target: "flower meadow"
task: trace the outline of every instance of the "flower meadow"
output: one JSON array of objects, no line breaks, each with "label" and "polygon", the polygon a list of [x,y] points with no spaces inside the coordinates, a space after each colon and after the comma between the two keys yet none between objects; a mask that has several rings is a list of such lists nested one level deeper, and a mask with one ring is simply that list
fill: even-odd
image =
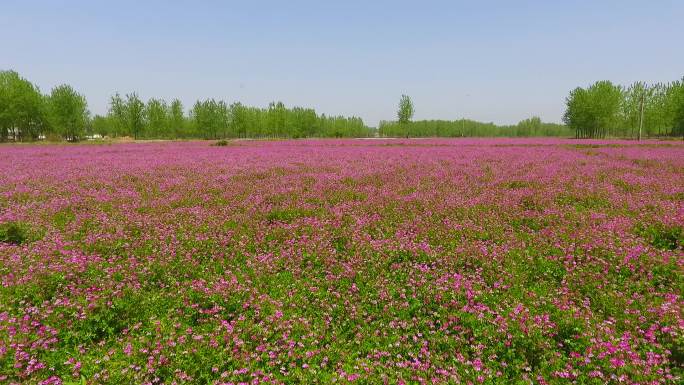
[{"label": "flower meadow", "polygon": [[206,142],[167,142],[102,145],[23,145],[0,148],[0,384],[505,384],[675,384],[684,382],[684,142],[463,139],[459,140],[350,140],[234,141],[218,147]]}]

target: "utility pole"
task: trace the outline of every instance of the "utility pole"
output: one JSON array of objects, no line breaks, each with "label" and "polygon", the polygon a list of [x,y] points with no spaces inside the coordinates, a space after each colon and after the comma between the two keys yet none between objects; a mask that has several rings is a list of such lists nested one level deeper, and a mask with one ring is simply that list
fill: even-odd
[{"label": "utility pole", "polygon": [[640,120],[639,125],[638,140],[641,141],[642,137],[642,132],[644,113],[644,101],[646,89],[645,85],[643,91],[642,89],[640,104]]}]

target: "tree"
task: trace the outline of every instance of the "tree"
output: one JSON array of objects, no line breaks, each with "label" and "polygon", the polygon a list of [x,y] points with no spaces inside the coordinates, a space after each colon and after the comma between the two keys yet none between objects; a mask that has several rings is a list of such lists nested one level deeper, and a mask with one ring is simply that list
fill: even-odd
[{"label": "tree", "polygon": [[681,81],[675,82],[672,84],[672,88],[668,97],[669,98],[668,103],[672,112],[672,135],[681,136],[684,141],[684,77]]},{"label": "tree", "polygon": [[85,135],[115,136],[130,135],[136,139],[158,137],[200,137],[211,139],[222,137],[270,137],[289,138],[312,137],[359,137],[371,135],[372,131],[360,118],[352,117],[318,115],[312,108],[288,107],[281,102],[270,103],[267,108],[249,107],[236,102],[230,106],[221,100],[208,99],[198,101],[190,111],[189,116],[185,116],[182,102],[176,98],[170,105],[161,99],[152,98],[145,103],[133,92],[122,97],[118,92],[111,96],[108,112],[105,116],[98,115],[90,119],[85,98],[67,85],[55,87],[49,96],[43,96],[35,86],[12,71],[0,71],[0,140],[20,140],[41,138],[51,130],[69,140],[77,140]]},{"label": "tree", "polygon": [[279,137],[285,136],[285,128],[287,121],[287,110],[282,102],[271,102],[268,107],[267,116],[269,126],[267,128],[269,131],[270,136]]},{"label": "tree", "polygon": [[231,118],[231,130],[239,137],[246,137],[248,128],[248,111],[241,103],[237,102],[230,105],[229,109]]},{"label": "tree", "polygon": [[572,91],[566,100],[566,110],[563,119],[566,124],[576,131],[577,138],[603,138],[610,134],[619,124],[619,116],[620,107],[623,103],[623,93],[621,88],[608,81],[599,81],[590,86],[589,89],[577,88]]},{"label": "tree", "polygon": [[138,139],[143,133],[145,125],[145,117],[144,110],[145,106],[136,93],[135,92],[126,95],[125,108],[126,125],[129,133],[133,135],[134,139]]},{"label": "tree", "polygon": [[108,135],[111,135],[114,130],[113,124],[113,120],[108,116],[95,115],[91,122],[92,132],[93,135],[97,135],[101,137],[104,137]]},{"label": "tree", "polygon": [[635,82],[625,90],[623,101],[621,108],[622,120],[622,125],[624,128],[630,130],[628,136],[635,137],[640,124],[641,114],[641,101],[648,98],[647,94],[648,89],[645,83],[641,82]]},{"label": "tree", "polygon": [[592,85],[589,89],[590,100],[593,106],[592,110],[595,128],[595,132],[593,137],[598,137],[603,138],[610,134],[617,126],[619,122],[618,117],[619,108],[622,101],[623,95],[621,87],[613,85],[610,81],[599,81]]},{"label": "tree", "polygon": [[229,109],[226,103],[221,100],[216,105],[216,109],[215,113],[216,115],[216,119],[218,123],[218,129],[222,134],[222,138],[233,137],[232,133],[229,132],[230,124],[230,114]]},{"label": "tree", "polygon": [[168,137],[169,115],[169,108],[166,102],[161,99],[152,98],[148,101],[144,111],[147,124],[147,136],[156,138]]},{"label": "tree", "polygon": [[47,126],[45,114],[45,100],[37,87],[14,71],[0,71],[0,141],[10,140],[36,140],[44,133]]},{"label": "tree", "polygon": [[543,124],[540,118],[536,116],[520,121],[517,125],[517,129],[516,136],[527,137],[540,135]]},{"label": "tree", "polygon": [[589,99],[587,90],[578,87],[571,91],[569,95],[566,99],[566,110],[563,117],[563,122],[576,131],[576,137],[579,138],[587,137],[591,123]]},{"label": "tree", "polygon": [[204,101],[197,101],[193,107],[191,113],[197,133],[206,139],[217,139],[220,133],[224,137],[228,136],[227,130],[229,126],[229,111],[227,105],[222,101],[217,101],[213,99],[209,99]]},{"label": "tree", "polygon": [[47,99],[48,113],[48,117],[51,127],[56,134],[69,141],[77,141],[83,136],[89,116],[86,99],[72,88],[70,85],[61,85],[52,89],[50,96]]},{"label": "tree", "polygon": [[184,135],[185,125],[185,119],[184,115],[182,102],[178,99],[174,99],[170,106],[170,112],[169,121],[170,129],[176,139]]},{"label": "tree", "polygon": [[399,102],[398,110],[397,114],[398,120],[399,125],[401,129],[401,136],[405,136],[408,138],[411,130],[409,126],[414,113],[414,109],[413,104],[409,96],[405,95],[402,95]]},{"label": "tree", "polygon": [[403,124],[409,123],[413,117],[414,113],[414,107],[410,97],[406,95],[402,95],[400,99],[398,113],[397,111],[398,121]]},{"label": "tree", "polygon": [[124,135],[127,129],[127,122],[126,105],[124,101],[118,92],[111,97],[109,110],[108,117],[111,123],[109,134],[113,136]]}]

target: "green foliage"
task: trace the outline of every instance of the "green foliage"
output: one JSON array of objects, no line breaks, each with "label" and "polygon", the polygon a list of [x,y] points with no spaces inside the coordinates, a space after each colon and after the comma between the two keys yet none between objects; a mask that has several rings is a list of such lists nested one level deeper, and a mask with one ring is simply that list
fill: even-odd
[{"label": "green foliage", "polygon": [[7,222],[3,223],[0,223],[0,242],[8,243],[12,244],[17,245],[23,244],[29,240],[29,233],[27,228],[25,225],[18,222]]},{"label": "green foliage", "polygon": [[170,135],[175,138],[179,138],[183,135],[186,124],[183,109],[183,105],[181,101],[175,98],[170,104],[168,121],[170,130],[169,131]]},{"label": "green foliage", "polygon": [[599,81],[586,89],[578,88],[572,91],[566,100],[567,106],[563,121],[575,131],[578,138],[602,138],[607,136],[620,137],[639,137],[641,130],[641,135],[647,137],[684,135],[684,84],[680,81],[668,83],[658,83],[649,86],[643,82],[636,82],[625,88],[618,86],[606,81]]},{"label": "green foliage", "polygon": [[564,206],[573,206],[576,210],[581,211],[610,207],[611,202],[604,197],[597,194],[576,195],[569,193],[562,193],[555,197],[556,204]]},{"label": "green foliage", "polygon": [[675,82],[671,84],[668,93],[666,108],[671,114],[672,124],[672,135],[682,136],[684,139],[684,77],[681,81]]},{"label": "green foliage", "polygon": [[153,101],[150,115],[150,105],[146,106],[136,93],[127,94],[124,100],[118,92],[111,97],[109,111],[107,117],[100,118],[98,123],[100,136],[105,130],[112,137],[129,135],[137,139],[144,136],[148,118],[151,114],[155,120],[155,124],[163,124],[158,121],[159,117],[158,112],[165,107],[161,101]]},{"label": "green foliage", "polygon": [[54,273],[50,274],[42,274],[33,281],[7,289],[11,293],[11,297],[17,301],[25,301],[34,305],[39,305],[46,301],[52,300],[57,292],[62,289],[66,282],[65,277],[62,273]]},{"label": "green foliage", "polygon": [[[367,127],[359,117],[327,116],[309,108],[287,107],[281,102],[272,102],[266,108],[252,107],[211,99],[197,101],[186,117],[182,102],[176,98],[169,104],[164,99],[153,98],[144,103],[135,92],[122,97],[117,93],[111,97],[108,114],[90,119],[86,99],[69,85],[56,86],[49,95],[42,95],[37,87],[13,71],[0,71],[0,141],[19,141],[56,138],[75,141],[83,138],[129,136],[139,139],[218,138],[265,138],[366,137],[375,135],[375,130]],[[401,95],[397,113],[397,121],[381,121],[377,131],[383,137],[569,137],[574,133],[577,138],[637,137],[641,127],[644,136],[684,136],[684,80],[648,86],[641,81],[626,87],[617,86],[608,81],[599,81],[586,88],[575,88],[566,99],[567,108],[563,118],[565,124],[545,123],[535,116],[521,121],[515,125],[498,125],[464,119],[452,121],[436,120],[412,121],[415,106],[408,95]]]},{"label": "green foliage", "polygon": [[622,91],[621,87],[614,85],[609,81],[598,81],[586,89],[580,88],[579,87],[572,91],[566,100],[567,108],[563,118],[566,124],[571,128],[575,130],[577,138],[603,138],[611,134],[612,130],[618,127],[619,123],[619,112],[623,97]]},{"label": "green foliage", "polygon": [[157,138],[164,137],[169,137],[168,133],[170,122],[170,112],[169,107],[164,100],[152,98],[147,103],[144,110],[147,126],[145,132],[145,136]]},{"label": "green foliage", "polygon": [[74,347],[86,343],[90,343],[108,339],[137,322],[143,321],[146,314],[140,310],[145,308],[142,304],[147,300],[145,296],[130,290],[126,290],[121,297],[113,299],[110,305],[95,307],[86,319],[79,320],[73,324],[71,328],[65,330],[61,336],[64,345]]},{"label": "green foliage", "polygon": [[437,120],[429,120],[415,121],[402,124],[398,122],[381,121],[378,128],[380,136],[387,137],[510,137],[530,137],[541,136],[568,137],[572,136],[572,131],[567,126],[553,123],[543,123],[537,116],[522,121],[516,125],[508,126],[499,126],[492,123],[486,123],[465,119],[453,121]]},{"label": "green foliage", "polygon": [[400,124],[406,124],[410,122],[414,114],[414,107],[410,97],[406,95],[402,95],[400,99],[397,115],[398,120]]},{"label": "green foliage", "polygon": [[93,135],[97,135],[103,137],[110,135],[115,131],[114,126],[113,120],[105,116],[95,115],[90,124],[89,129],[89,134]]},{"label": "green foliage", "polygon": [[145,111],[145,106],[136,93],[126,94],[126,100],[124,105],[125,121],[127,132],[133,136],[136,139],[142,135],[144,127],[145,119],[144,115]]},{"label": "green foliage", "polygon": [[93,133],[100,135],[118,136],[130,134],[137,138],[201,138],[208,139],[231,138],[295,138],[318,137],[368,137],[372,132],[360,118],[334,117],[319,115],[312,109],[298,107],[288,108],[281,102],[269,104],[268,108],[248,107],[236,102],[229,106],[223,101],[211,99],[197,101],[186,118],[182,103],[176,99],[169,105],[162,99],[151,99],[145,106],[142,116],[138,115],[139,105],[130,94],[125,101],[116,93],[111,99],[109,114],[105,117],[96,116],[93,122]]},{"label": "green foliage", "polygon": [[47,127],[44,98],[37,87],[13,71],[0,71],[0,141],[13,140],[37,140]]},{"label": "green foliage", "polygon": [[76,92],[70,85],[61,85],[52,89],[51,93],[47,100],[49,122],[52,130],[63,138],[70,141],[78,141],[84,134],[89,115],[87,108],[87,103],[85,97]]},{"label": "green foliage", "polygon": [[517,180],[513,180],[504,184],[505,187],[509,189],[519,189],[531,187],[533,186],[533,183],[532,183],[528,181]]},{"label": "green foliage", "polygon": [[215,139],[219,137],[227,137],[229,124],[228,109],[224,101],[217,101],[213,99],[202,101],[197,101],[192,110],[191,114],[195,127],[196,132],[206,139]]},{"label": "green foliage", "polygon": [[124,101],[119,94],[120,93],[115,93],[110,100],[110,104],[108,117],[110,118],[111,124],[110,130],[110,135],[115,137],[126,134],[125,130],[126,124],[126,106]]},{"label": "green foliage", "polygon": [[638,228],[637,231],[640,235],[648,240],[650,244],[657,248],[665,250],[675,250],[684,247],[684,229],[680,226],[669,226],[662,224],[657,224],[649,226]]},{"label": "green foliage", "polygon": [[543,123],[539,117],[536,116],[520,121],[517,126],[517,136],[526,137],[533,136],[537,136],[541,131],[543,127]]},{"label": "green foliage", "polygon": [[53,225],[59,229],[63,230],[75,219],[75,215],[70,208],[65,208],[55,213],[52,218]]}]

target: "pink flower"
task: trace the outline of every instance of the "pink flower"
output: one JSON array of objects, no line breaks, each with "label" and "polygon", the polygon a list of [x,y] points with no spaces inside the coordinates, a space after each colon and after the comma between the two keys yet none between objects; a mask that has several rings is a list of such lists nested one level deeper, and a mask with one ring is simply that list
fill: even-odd
[{"label": "pink flower", "polygon": [[609,359],[611,366],[614,368],[619,368],[624,366],[625,365],[625,361],[619,358],[613,357]]}]

